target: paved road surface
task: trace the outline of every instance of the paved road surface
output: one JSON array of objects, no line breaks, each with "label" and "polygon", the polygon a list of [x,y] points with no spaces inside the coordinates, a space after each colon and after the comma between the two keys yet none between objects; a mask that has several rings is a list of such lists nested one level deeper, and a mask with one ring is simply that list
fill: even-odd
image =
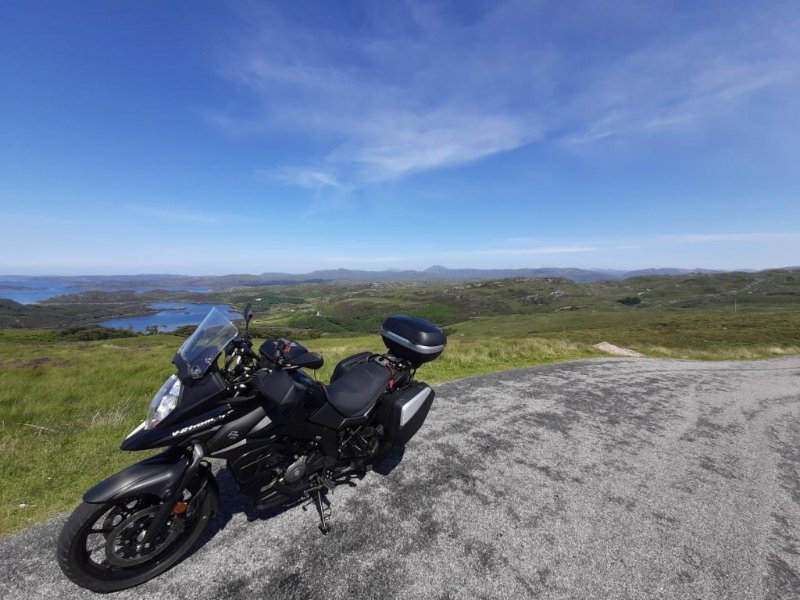
[{"label": "paved road surface", "polygon": [[[769,361],[709,363],[639,359],[597,360],[526,369],[440,385],[439,397],[422,431],[411,443],[401,464],[388,476],[370,475],[355,488],[337,489],[334,499],[334,532],[325,538],[316,531],[315,514],[295,508],[266,520],[251,512],[245,500],[228,498],[214,524],[216,532],[195,554],[163,576],[114,598],[437,599],[498,598],[720,598],[800,598],[800,356]],[[53,559],[53,542],[63,518],[0,542],[0,598],[84,598],[94,596],[64,579]],[[232,485],[224,469],[220,475],[224,489]]]}]

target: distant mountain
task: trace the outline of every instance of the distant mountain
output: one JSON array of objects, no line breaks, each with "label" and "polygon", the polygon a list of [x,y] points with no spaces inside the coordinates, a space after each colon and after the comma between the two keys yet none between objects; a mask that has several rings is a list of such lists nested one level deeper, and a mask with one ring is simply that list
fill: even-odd
[{"label": "distant mountain", "polygon": [[557,277],[565,278],[577,282],[590,282],[608,279],[619,279],[623,271],[593,270],[573,268],[532,268],[510,269],[475,269],[471,268],[453,269],[437,265],[428,268],[423,273],[439,278],[456,280],[473,279],[495,279],[515,277],[528,278]]},{"label": "distant mountain", "polygon": [[347,269],[318,270],[303,274],[276,272],[267,272],[259,274],[232,274],[220,276],[195,276],[164,274],[125,275],[111,276],[0,276],[0,288],[12,289],[50,289],[59,293],[72,293],[87,290],[133,290],[140,291],[158,289],[196,291],[226,291],[231,289],[272,285],[290,285],[304,283],[320,283],[338,281],[367,282],[388,282],[421,281],[425,282],[517,278],[534,278],[557,277],[583,283],[607,280],[619,280],[633,277],[681,275],[691,273],[714,273],[725,272],[705,269],[656,268],[625,271],[605,269],[553,268],[490,269],[461,268],[453,269],[440,265],[434,265],[422,271],[412,270],[392,270],[374,271]]},{"label": "distant mountain", "polygon": [[319,270],[306,274],[262,273],[258,278],[266,282],[274,284],[286,282],[357,281],[425,281],[482,279],[559,277],[569,279],[575,282],[584,283],[606,280],[620,280],[632,277],[662,275],[681,275],[691,273],[717,273],[725,271],[706,269],[656,268],[633,270],[559,268],[482,269],[472,268],[461,268],[453,269],[440,265],[434,265],[422,271],[410,270],[392,270],[374,271],[343,269]]},{"label": "distant mountain", "polygon": [[695,269],[663,268],[650,268],[646,269],[634,270],[625,272],[622,278],[626,278],[648,276],[657,276],[664,275],[668,276],[681,275],[689,273],[719,273],[725,271],[704,269],[699,268]]},{"label": "distant mountain", "polygon": [[347,269],[317,270],[307,274],[297,275],[282,273],[263,273],[258,277],[264,284],[291,281],[297,283],[313,281],[373,281],[377,282],[398,281],[430,281],[453,280],[492,279],[515,277],[529,278],[546,277],[558,277],[570,279],[576,282],[589,282],[607,279],[618,279],[624,276],[625,272],[562,268],[508,269],[451,269],[438,264],[422,271],[410,270],[394,270],[372,271]]}]

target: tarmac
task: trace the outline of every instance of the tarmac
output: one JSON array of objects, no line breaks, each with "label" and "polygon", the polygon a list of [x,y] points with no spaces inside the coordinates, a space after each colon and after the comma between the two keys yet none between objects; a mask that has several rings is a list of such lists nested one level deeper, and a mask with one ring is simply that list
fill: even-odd
[{"label": "tarmac", "polygon": [[[617,358],[574,362],[505,372],[436,386],[437,399],[420,433],[409,444],[401,461],[387,476],[371,473],[355,487],[338,487],[332,497],[334,531],[326,537],[318,533],[316,513],[295,507],[274,515],[256,512],[237,491],[224,465],[217,472],[222,492],[220,511],[196,551],[165,574],[138,587],[111,595],[120,599],[385,599],[564,598],[775,599],[800,599],[800,356],[760,361],[718,362]],[[0,597],[6,599],[97,597],[63,577],[54,559],[54,544],[66,514],[16,535],[0,539]]]}]

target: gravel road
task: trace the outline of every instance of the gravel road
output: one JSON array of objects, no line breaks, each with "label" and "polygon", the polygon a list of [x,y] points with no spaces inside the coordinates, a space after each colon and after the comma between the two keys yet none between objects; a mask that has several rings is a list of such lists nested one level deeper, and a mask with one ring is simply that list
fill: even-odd
[{"label": "gravel road", "polygon": [[[294,508],[270,518],[252,511],[246,501],[231,494],[232,482],[224,468],[219,473],[225,497],[212,534],[191,557],[154,581],[118,594],[114,598],[435,599],[500,598],[660,598],[679,599],[800,598],[800,356],[766,361],[705,363],[648,359],[617,359],[575,362],[513,371],[438,385],[438,397],[422,431],[409,445],[402,462],[387,477],[372,473],[355,488],[339,488],[332,497],[334,530],[328,537],[318,534],[315,514]],[[62,517],[0,542],[0,598],[11,599],[94,597],[62,577],[52,555]]]}]

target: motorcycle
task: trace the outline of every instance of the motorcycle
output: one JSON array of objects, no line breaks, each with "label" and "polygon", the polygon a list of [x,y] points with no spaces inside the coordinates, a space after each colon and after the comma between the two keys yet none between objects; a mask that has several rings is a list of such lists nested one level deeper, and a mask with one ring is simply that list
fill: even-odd
[{"label": "motorcycle", "polygon": [[388,351],[382,355],[364,352],[343,359],[337,365],[327,386],[305,372],[322,368],[324,358],[290,339],[267,339],[255,352],[249,330],[252,314],[249,304],[244,312],[244,333],[214,307],[172,358],[178,372],[167,379],[151,400],[146,419],[123,440],[121,450],[132,451],[166,448],[163,452],[133,465],[95,485],[65,523],[57,544],[57,559],[64,574],[76,584],[96,592],[113,592],[141,584],[171,568],[191,550],[217,509],[219,489],[207,458],[223,459],[238,486],[260,510],[303,504],[315,506],[323,535],[330,531],[330,503],[326,494],[342,483],[352,484],[380,465],[394,448],[402,448],[421,429],[436,394],[429,385],[415,380],[416,369],[442,355],[448,340],[441,329],[420,318],[398,315],[383,320],[380,333]]}]

